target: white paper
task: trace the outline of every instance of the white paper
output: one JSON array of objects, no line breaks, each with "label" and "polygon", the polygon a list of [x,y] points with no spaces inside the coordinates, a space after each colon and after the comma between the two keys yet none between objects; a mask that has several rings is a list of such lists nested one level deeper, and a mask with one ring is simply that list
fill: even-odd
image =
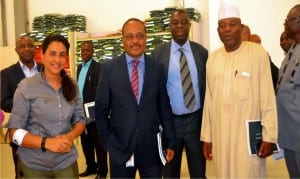
[{"label": "white paper", "polygon": [[126,162],[126,167],[134,167],[134,155],[135,154],[131,155],[130,159]]},{"label": "white paper", "polygon": [[242,76],[248,77],[252,76],[247,72],[243,71],[242,74]]},{"label": "white paper", "polygon": [[272,156],[274,160],[278,160],[284,158],[284,150],[280,148],[279,147],[279,151],[278,152],[274,152],[272,155]]},{"label": "white paper", "polygon": [[91,118],[93,118],[94,120],[95,116],[94,117],[95,113],[93,112],[89,112],[92,110],[94,110],[95,106],[95,102],[88,102],[90,103],[85,103],[84,106],[86,117]]},{"label": "white paper", "polygon": [[162,142],[162,128],[161,131],[157,133],[157,137],[158,145],[159,155],[162,163],[165,167],[166,162],[167,163],[163,149]]}]

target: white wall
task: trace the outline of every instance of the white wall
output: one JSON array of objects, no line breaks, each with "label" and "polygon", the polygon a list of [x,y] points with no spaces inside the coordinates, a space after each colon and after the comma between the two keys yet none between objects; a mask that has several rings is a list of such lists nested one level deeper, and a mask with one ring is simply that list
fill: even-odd
[{"label": "white wall", "polygon": [[10,0],[3,0],[5,1],[6,9],[6,13],[5,11],[6,17],[7,39],[8,46],[15,46],[15,31],[14,8],[14,1]]},{"label": "white wall", "polygon": [[96,32],[100,32],[111,31],[120,29],[122,25],[128,18],[135,17],[143,19],[150,17],[149,11],[156,9],[162,9],[168,6],[174,2],[171,0],[63,0],[65,1],[57,0],[49,0],[45,1],[37,0],[28,0],[29,18],[31,22],[35,16],[39,16],[43,15],[47,13],[62,13],[63,15],[72,14],[80,14],[86,16],[87,20],[87,26],[86,30],[91,33]]},{"label": "white wall", "polygon": [[3,46],[3,34],[2,36],[3,33],[2,28],[3,30],[2,17],[2,8],[1,8],[3,5],[2,6],[2,1],[0,1],[0,18],[1,19],[0,24],[0,47]]},{"label": "white wall", "polygon": [[31,25],[34,17],[43,15],[47,13],[56,13],[58,12],[64,15],[77,13],[86,16],[87,20],[87,26],[86,30],[90,33],[99,32],[114,31],[120,29],[126,20],[131,17],[136,17],[142,19],[150,18],[150,11],[156,9],[161,10],[167,7],[179,5],[179,6],[184,5],[184,7],[192,7],[198,9],[202,16],[201,23],[193,23],[194,40],[202,43],[205,47],[209,48],[209,36],[207,35],[208,31],[208,21],[208,1],[206,0],[133,0],[67,0],[63,1],[57,0],[46,1],[34,0],[28,0],[28,11]]},{"label": "white wall", "polygon": [[1,59],[0,63],[0,67],[1,71],[2,69],[7,67],[17,62],[19,58],[16,52],[15,51],[15,47],[11,46],[6,46],[8,47],[0,47],[0,59]]},{"label": "white wall", "polygon": [[273,62],[279,67],[284,57],[283,51],[280,46],[280,36],[283,30],[284,30],[283,23],[289,10],[295,5],[300,3],[300,0],[210,0],[210,18],[215,18],[210,20],[210,40],[211,44],[210,49],[212,50],[217,48],[221,46],[222,44],[219,39],[217,32],[217,10],[220,2],[231,2],[239,7],[242,23],[247,24],[251,28],[251,32],[257,34],[261,37],[263,46],[269,53],[271,57]]},{"label": "white wall", "polygon": [[[196,41],[201,43],[211,51],[214,50],[222,45],[217,34],[217,17],[219,5],[222,2],[227,1],[236,4],[240,9],[242,22],[250,26],[252,32],[261,36],[262,40],[262,44],[270,54],[274,62],[279,66],[284,56],[279,44],[279,39],[280,35],[283,30],[283,22],[288,12],[295,4],[299,4],[300,0],[214,0],[184,0],[185,7],[193,7],[199,10],[202,16],[200,23],[193,25],[193,39]],[[28,10],[30,23],[31,25],[34,17],[43,15],[47,13],[52,13],[73,14],[73,13],[85,15],[87,18],[87,33],[113,31],[120,29],[124,21],[131,17],[136,17],[142,19],[149,17],[149,10],[162,9],[169,6],[178,4],[179,0],[83,0],[63,0],[65,1],[57,0],[28,0]]]}]

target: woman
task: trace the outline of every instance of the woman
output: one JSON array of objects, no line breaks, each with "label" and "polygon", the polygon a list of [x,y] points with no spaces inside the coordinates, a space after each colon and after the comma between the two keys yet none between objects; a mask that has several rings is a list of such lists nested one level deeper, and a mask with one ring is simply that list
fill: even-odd
[{"label": "woman", "polygon": [[69,46],[67,39],[60,35],[49,35],[44,41],[42,45],[42,54],[44,69],[39,73],[32,77],[22,80],[18,86],[14,96],[14,103],[8,126],[10,140],[20,146],[18,150],[20,169],[24,174],[24,178],[78,178],[78,172],[77,159],[78,155],[75,147],[72,141],[79,136],[84,130],[86,123],[82,106],[82,102],[78,93],[77,87],[70,77],[65,73],[64,68],[67,61]]}]

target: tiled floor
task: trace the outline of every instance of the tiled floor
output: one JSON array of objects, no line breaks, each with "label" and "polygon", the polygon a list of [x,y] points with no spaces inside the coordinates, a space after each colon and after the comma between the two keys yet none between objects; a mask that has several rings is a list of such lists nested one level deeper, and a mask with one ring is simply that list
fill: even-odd
[{"label": "tiled floor", "polygon": [[[9,145],[10,144],[2,143],[0,145],[0,156],[1,160],[0,167],[0,178],[3,179],[10,179],[14,178],[14,171],[12,158],[11,153],[11,149]],[[286,167],[283,159],[279,160],[275,160],[271,157],[270,156],[267,160],[268,178],[288,178],[288,175]],[[81,172],[85,170],[85,162],[82,151],[81,146],[78,141],[76,144],[79,154],[78,163],[80,173]],[[181,178],[189,178],[188,170],[187,168],[185,156],[186,155],[182,155],[184,156],[181,175]],[[208,162],[207,165],[207,177],[210,178],[215,178],[212,162]],[[84,177],[88,179],[93,179],[96,175],[90,175],[92,176]]]}]

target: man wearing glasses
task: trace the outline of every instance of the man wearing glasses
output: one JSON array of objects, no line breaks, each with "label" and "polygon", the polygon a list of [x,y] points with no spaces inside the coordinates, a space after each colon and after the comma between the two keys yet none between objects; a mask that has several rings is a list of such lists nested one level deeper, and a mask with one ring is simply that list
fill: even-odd
[{"label": "man wearing glasses", "polygon": [[138,169],[141,178],[162,178],[162,163],[159,156],[157,137],[159,130],[159,125],[162,125],[167,143],[166,150],[166,157],[167,163],[173,159],[175,142],[173,122],[169,106],[169,99],[166,92],[162,65],[155,61],[145,54],[147,36],[144,24],[141,20],[135,18],[131,18],[124,23],[122,30],[122,40],[125,52],[124,54],[102,65],[101,73],[96,96],[95,107],[96,123],[99,135],[102,140],[102,144],[109,153],[110,165],[110,178],[134,178]]},{"label": "man wearing glasses", "polygon": [[284,24],[286,35],[295,40],[295,43],[290,47],[282,64],[279,73],[279,77],[277,89],[277,101],[278,117],[279,135],[279,139],[278,139],[280,147],[284,149],[285,159],[290,178],[300,178],[300,134],[299,130],[300,126],[300,61],[300,3],[291,9],[288,14]]}]

